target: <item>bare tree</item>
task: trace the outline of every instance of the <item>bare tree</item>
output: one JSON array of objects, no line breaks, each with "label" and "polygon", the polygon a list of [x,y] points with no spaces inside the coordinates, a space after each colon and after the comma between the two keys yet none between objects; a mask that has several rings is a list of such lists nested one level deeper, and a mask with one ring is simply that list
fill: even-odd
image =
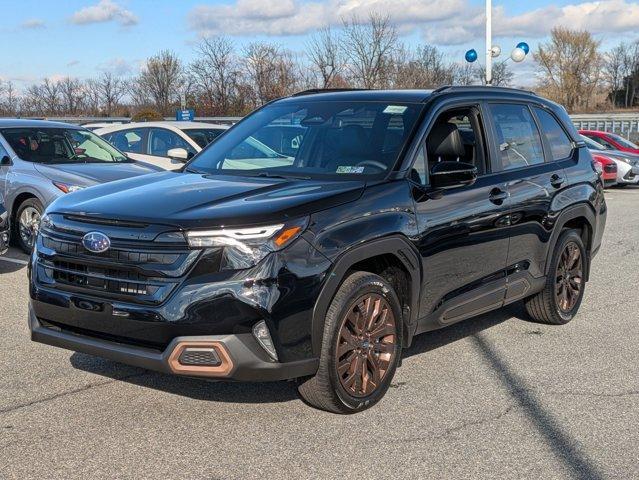
[{"label": "bare tree", "polygon": [[226,114],[232,110],[232,105],[237,92],[237,84],[240,73],[233,43],[227,37],[213,37],[202,40],[196,48],[198,57],[190,66],[189,70],[193,78],[195,94],[203,101],[205,108],[214,115],[221,115]]},{"label": "bare tree", "polygon": [[74,78],[66,77],[57,82],[60,95],[60,113],[71,115],[78,115],[83,107],[84,97],[85,92],[81,81]]},{"label": "bare tree", "polygon": [[[504,60],[503,62],[495,63],[492,70],[492,86],[510,86],[515,75]],[[475,70],[480,83],[485,83],[486,71],[484,66],[482,64]]]},{"label": "bare tree", "polygon": [[343,48],[341,46],[342,42],[340,36],[332,31],[329,26],[320,30],[314,35],[310,39],[307,45],[307,54],[311,63],[319,76],[322,88],[328,88],[333,87],[342,82],[341,78],[345,67],[345,61]]},{"label": "bare tree", "polygon": [[604,55],[604,67],[603,71],[604,77],[608,84],[610,91],[610,98],[614,108],[617,104],[618,95],[622,88],[627,72],[625,72],[625,64],[627,47],[625,43],[622,42]]},{"label": "bare tree", "polygon": [[108,117],[112,116],[115,110],[119,105],[122,98],[126,92],[127,86],[125,81],[110,72],[103,72],[97,80],[98,92],[104,114]]},{"label": "bare tree", "polygon": [[294,92],[297,83],[296,66],[292,54],[275,45],[265,43],[255,42],[247,46],[244,53],[244,66],[249,82],[253,89],[256,106],[261,105],[267,102]]},{"label": "bare tree", "polygon": [[395,60],[395,74],[392,85],[396,88],[434,88],[453,83],[455,71],[454,65],[446,63],[444,55],[437,47],[430,45],[425,45],[418,47],[415,52],[402,46],[396,49]]},{"label": "bare tree", "polygon": [[539,90],[547,96],[561,103],[570,111],[582,108],[588,108],[593,94],[600,83],[601,57],[598,50],[600,44],[588,31],[579,31],[558,27],[551,30],[551,37],[548,42],[540,44],[534,55],[535,60],[541,66]]},{"label": "bare tree", "polygon": [[138,79],[139,86],[143,88],[154,102],[156,107],[161,113],[165,114],[169,113],[170,107],[178,102],[180,89],[183,86],[184,80],[182,61],[172,52],[165,50],[148,59]]},{"label": "bare tree", "polygon": [[18,107],[18,99],[14,85],[10,80],[6,82],[0,82],[0,110],[3,115],[13,116],[17,113]]},{"label": "bare tree", "polygon": [[45,78],[39,89],[43,107],[43,114],[50,115],[59,113],[60,108],[61,94],[60,83],[48,78]]},{"label": "bare tree", "polygon": [[374,13],[370,15],[367,23],[361,23],[357,17],[353,17],[349,20],[344,20],[344,38],[343,42],[344,54],[347,60],[347,66],[353,83],[366,88],[383,88],[389,86],[393,68],[393,55],[397,47],[398,36],[396,28],[390,23],[389,17]]},{"label": "bare tree", "polygon": [[474,64],[466,62],[455,64],[454,69],[454,79],[453,84],[462,86],[466,86],[473,85],[477,83],[477,68]]}]

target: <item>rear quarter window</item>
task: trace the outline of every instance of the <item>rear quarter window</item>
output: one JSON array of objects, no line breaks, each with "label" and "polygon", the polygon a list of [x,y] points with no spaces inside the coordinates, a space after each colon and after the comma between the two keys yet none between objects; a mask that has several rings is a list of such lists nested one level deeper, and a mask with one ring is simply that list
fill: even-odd
[{"label": "rear quarter window", "polygon": [[550,148],[552,160],[561,160],[570,156],[573,148],[572,143],[570,139],[563,128],[554,116],[548,112],[538,107],[532,107],[539,121],[542,132]]}]

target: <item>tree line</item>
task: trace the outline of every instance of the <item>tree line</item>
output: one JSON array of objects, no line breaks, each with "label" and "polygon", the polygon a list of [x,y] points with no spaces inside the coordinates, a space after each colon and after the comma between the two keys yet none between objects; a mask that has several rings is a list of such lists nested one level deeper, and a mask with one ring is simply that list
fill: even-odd
[{"label": "tree line", "polygon": [[[13,82],[0,82],[0,116],[131,116],[137,112],[151,110],[160,115],[170,115],[181,106],[195,109],[198,116],[241,116],[271,100],[305,89],[318,88],[436,88],[443,85],[469,85],[482,83],[484,71],[478,64],[453,61],[439,48],[428,44],[409,46],[401,41],[396,27],[384,16],[372,14],[365,21],[355,18],[345,19],[340,28],[324,28],[310,36],[301,52],[294,52],[275,43],[254,42],[239,48],[229,37],[219,36],[202,39],[195,47],[193,60],[187,64],[171,51],[162,51],[146,60],[137,75],[122,77],[108,71],[86,80],[69,77],[55,80],[47,78],[18,92]],[[608,52],[602,52],[600,44],[589,32],[558,28],[553,30],[549,40],[539,45],[533,56],[538,66],[534,90],[565,105],[569,111],[634,107],[639,101],[639,41],[629,44],[622,43]],[[514,75],[508,63],[501,61],[494,64],[493,85],[512,85]]]}]

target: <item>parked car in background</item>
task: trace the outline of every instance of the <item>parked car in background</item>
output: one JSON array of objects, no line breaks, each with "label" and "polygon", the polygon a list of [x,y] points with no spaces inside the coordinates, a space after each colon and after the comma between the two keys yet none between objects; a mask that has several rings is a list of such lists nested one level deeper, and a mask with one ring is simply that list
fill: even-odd
[{"label": "parked car in background", "polygon": [[159,168],[132,160],[95,134],[81,127],[69,124],[36,120],[0,120],[0,195],[4,200],[14,232],[15,241],[27,253],[31,251],[44,209],[58,197],[93,185],[158,172]]},{"label": "parked car in background", "polygon": [[618,170],[617,163],[611,158],[599,153],[591,152],[595,166],[601,177],[604,183],[604,187],[608,188],[617,184],[617,172]]},{"label": "parked car in background", "polygon": [[256,132],[253,137],[277,152],[284,155],[295,157],[303,139],[306,127],[299,125],[273,125]]},{"label": "parked car in background", "polygon": [[604,146],[607,149],[614,150],[636,154],[639,154],[639,146],[632,142],[617,134],[602,131],[584,130],[579,130],[580,134],[589,138]]},{"label": "parked car in background", "polygon": [[81,126],[91,131],[94,131],[98,129],[107,127],[111,126],[122,125],[122,122],[94,122],[90,123],[82,124]]},{"label": "parked car in background", "polygon": [[3,255],[7,251],[9,244],[10,235],[9,224],[9,217],[8,213],[4,205],[0,200],[0,255]]},{"label": "parked car in background", "polygon": [[[593,169],[592,158],[563,108],[531,93],[497,87],[448,87],[436,90],[305,92],[270,103],[244,119],[201,152],[179,173],[170,172],[99,186],[56,201],[47,211],[30,264],[29,326],[32,340],[175,375],[259,382],[300,378],[299,392],[309,404],[336,413],[354,413],[375,405],[387,392],[404,351],[419,333],[439,329],[522,299],[531,318],[549,324],[567,324],[577,315],[589,277],[591,260],[600,248],[607,211],[601,178]],[[307,130],[294,156],[272,151],[270,156],[255,157],[261,131],[298,119]]]},{"label": "parked car in background", "polygon": [[155,165],[165,170],[178,170],[197,153],[230,127],[229,126],[195,122],[162,121],[158,122],[140,122],[109,126],[95,130],[96,134],[102,137],[121,151],[125,152],[132,158]]},{"label": "parked car in background", "polygon": [[603,155],[608,158],[614,160],[617,165],[617,180],[616,185],[620,187],[639,184],[639,155],[612,149],[603,145],[587,136],[581,135],[582,138],[591,152]]}]

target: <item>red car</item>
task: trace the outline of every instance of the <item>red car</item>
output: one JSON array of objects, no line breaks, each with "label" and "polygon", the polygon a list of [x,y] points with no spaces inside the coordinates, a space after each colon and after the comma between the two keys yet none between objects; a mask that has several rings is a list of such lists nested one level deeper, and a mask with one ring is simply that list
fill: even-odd
[{"label": "red car", "polygon": [[584,130],[580,130],[579,133],[606,147],[606,149],[615,150],[637,154],[639,154],[639,146],[617,134],[600,131]]},{"label": "red car", "polygon": [[599,172],[605,187],[609,187],[615,185],[617,182],[617,166],[616,162],[612,159],[604,155],[596,153],[592,153],[593,161],[598,172]]}]

